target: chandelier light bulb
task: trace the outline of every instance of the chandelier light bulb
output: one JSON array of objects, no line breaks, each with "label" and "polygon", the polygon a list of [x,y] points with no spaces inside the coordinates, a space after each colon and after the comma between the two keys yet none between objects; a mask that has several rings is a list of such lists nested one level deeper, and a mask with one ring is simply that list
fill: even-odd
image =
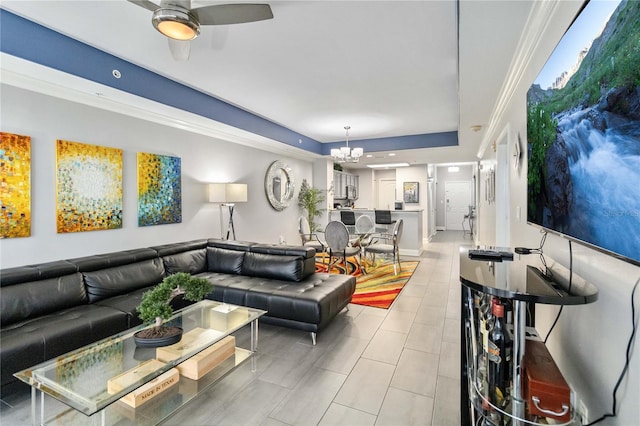
[{"label": "chandelier light bulb", "polygon": [[331,155],[336,162],[343,163],[357,163],[364,153],[364,149],[359,147],[351,149],[349,146],[349,134],[350,126],[344,126],[346,134],[346,146],[338,148],[331,149]]}]

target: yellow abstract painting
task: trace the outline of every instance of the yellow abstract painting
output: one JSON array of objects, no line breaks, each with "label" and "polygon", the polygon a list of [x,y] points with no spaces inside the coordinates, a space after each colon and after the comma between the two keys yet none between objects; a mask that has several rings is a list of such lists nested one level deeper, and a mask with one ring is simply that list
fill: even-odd
[{"label": "yellow abstract painting", "polygon": [[0,237],[9,238],[28,237],[31,233],[31,148],[30,137],[9,133],[0,132]]},{"label": "yellow abstract painting", "polygon": [[57,201],[56,209],[57,221],[57,233],[64,233],[114,229],[122,228],[123,185],[122,187],[123,151],[120,149],[67,141],[63,140],[57,140],[56,151],[57,155],[56,185]]}]

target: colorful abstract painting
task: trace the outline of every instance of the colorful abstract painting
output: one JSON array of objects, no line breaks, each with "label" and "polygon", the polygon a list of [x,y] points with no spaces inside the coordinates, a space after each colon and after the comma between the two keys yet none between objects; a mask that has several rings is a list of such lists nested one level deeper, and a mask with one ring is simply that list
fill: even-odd
[{"label": "colorful abstract painting", "polygon": [[145,226],[176,223],[182,222],[181,166],[181,159],[177,157],[166,156],[147,153],[137,153],[138,190],[138,226]]},{"label": "colorful abstract painting", "polygon": [[30,137],[8,133],[0,132],[0,237],[11,238],[26,237],[30,236],[31,220],[31,160]]},{"label": "colorful abstract painting", "polygon": [[122,228],[123,190],[122,183],[123,151],[119,149],[61,140],[57,140],[57,184],[57,233],[65,233]]}]

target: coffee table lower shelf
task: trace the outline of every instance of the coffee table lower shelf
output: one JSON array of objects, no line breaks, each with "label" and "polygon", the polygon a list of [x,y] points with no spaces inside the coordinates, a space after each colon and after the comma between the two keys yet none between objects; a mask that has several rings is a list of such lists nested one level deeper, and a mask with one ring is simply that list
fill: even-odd
[{"label": "coffee table lower shelf", "polygon": [[[252,356],[254,352],[236,346],[235,354],[224,361],[204,376],[198,380],[194,380],[181,376],[178,383],[152,400],[136,408],[131,407],[122,401],[117,401],[99,412],[91,416],[87,416],[62,404],[57,404],[63,406],[65,410],[47,419],[42,425],[57,425],[61,426],[76,425],[111,425],[116,424],[120,426],[133,425],[140,426],[155,425],[168,418],[188,403],[240,365],[251,358],[252,366],[252,372],[256,370],[256,358]],[[32,393],[40,393],[41,405],[41,418],[45,418],[44,407],[44,398],[53,399],[33,388]]]}]

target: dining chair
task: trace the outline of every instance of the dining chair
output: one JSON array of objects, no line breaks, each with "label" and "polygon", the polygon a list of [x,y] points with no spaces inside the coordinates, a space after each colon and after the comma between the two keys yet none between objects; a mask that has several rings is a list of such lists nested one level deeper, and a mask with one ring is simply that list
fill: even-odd
[{"label": "dining chair", "polygon": [[[373,256],[373,262],[375,265],[375,254],[390,254],[393,256],[394,274],[397,275],[401,268],[399,253],[399,245],[402,234],[403,224],[403,219],[398,219],[395,223],[391,234],[380,234],[379,236],[380,240],[386,240],[386,242],[375,242],[365,247],[364,250],[365,255],[370,252]],[[396,267],[396,262],[397,264],[397,270]]]},{"label": "dining chair", "polygon": [[309,223],[306,217],[300,215],[298,228],[301,241],[302,245],[308,247],[312,247],[316,249],[316,253],[321,253],[326,251],[327,244],[319,238],[318,234],[311,231]]},{"label": "dining chair", "polygon": [[347,259],[350,255],[356,257],[356,261],[359,268],[360,268],[360,262],[358,258],[360,255],[361,251],[360,247],[354,247],[349,245],[349,240],[350,236],[345,224],[340,221],[330,221],[325,228],[325,239],[328,246],[329,262],[327,271],[330,271],[332,266],[337,263],[339,259],[343,259],[345,274],[348,269]]},{"label": "dining chair", "polygon": [[375,231],[375,225],[373,219],[368,215],[364,214],[359,216],[355,224],[355,232],[359,237],[358,242],[361,246],[370,244],[373,235]]}]

